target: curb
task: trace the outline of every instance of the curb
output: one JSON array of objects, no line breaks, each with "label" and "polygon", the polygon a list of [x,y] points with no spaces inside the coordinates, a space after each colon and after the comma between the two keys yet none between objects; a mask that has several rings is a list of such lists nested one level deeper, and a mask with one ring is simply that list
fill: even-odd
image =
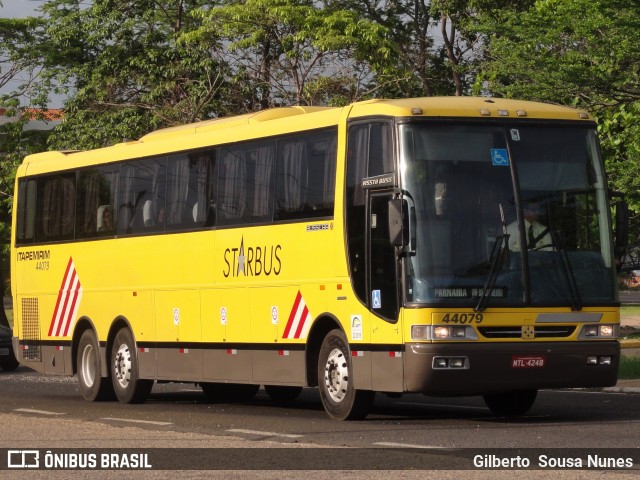
[{"label": "curb", "polygon": [[628,340],[620,339],[619,342],[622,349],[640,349],[640,340]]}]

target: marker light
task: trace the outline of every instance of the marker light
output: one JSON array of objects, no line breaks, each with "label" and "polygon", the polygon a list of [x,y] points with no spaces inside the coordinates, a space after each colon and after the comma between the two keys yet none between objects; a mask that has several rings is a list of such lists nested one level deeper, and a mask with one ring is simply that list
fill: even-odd
[{"label": "marker light", "polygon": [[411,333],[412,339],[417,340],[425,340],[430,339],[429,331],[429,327],[425,325],[413,325],[411,331]]}]

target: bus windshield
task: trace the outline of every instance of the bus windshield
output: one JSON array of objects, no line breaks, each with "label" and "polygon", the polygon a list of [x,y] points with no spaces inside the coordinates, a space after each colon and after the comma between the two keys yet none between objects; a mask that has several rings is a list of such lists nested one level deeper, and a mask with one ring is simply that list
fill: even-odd
[{"label": "bus windshield", "polygon": [[445,304],[482,310],[488,306],[569,306],[576,311],[585,305],[615,301],[615,268],[613,260],[611,234],[608,225],[608,204],[602,163],[594,127],[514,123],[493,126],[414,123],[400,125],[400,154],[403,195],[409,210],[411,239],[404,254],[405,300],[407,304]]}]

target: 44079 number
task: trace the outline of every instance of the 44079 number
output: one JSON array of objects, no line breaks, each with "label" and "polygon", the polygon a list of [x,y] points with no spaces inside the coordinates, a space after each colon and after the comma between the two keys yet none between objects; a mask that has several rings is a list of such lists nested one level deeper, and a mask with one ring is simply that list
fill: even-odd
[{"label": "44079 number", "polygon": [[442,317],[438,319],[438,323],[453,324],[470,324],[474,323],[479,324],[483,322],[484,318],[482,313],[447,313],[442,315]]}]

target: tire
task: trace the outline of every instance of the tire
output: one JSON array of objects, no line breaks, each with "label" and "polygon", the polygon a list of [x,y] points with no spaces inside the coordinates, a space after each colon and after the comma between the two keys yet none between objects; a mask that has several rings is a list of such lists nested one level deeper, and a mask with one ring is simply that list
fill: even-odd
[{"label": "tire", "polygon": [[354,389],[353,371],[347,339],[341,330],[336,329],[329,332],[325,338],[320,349],[318,363],[318,379],[320,396],[326,412],[331,418],[339,420],[350,420],[363,419],[368,413],[374,401],[375,392]]},{"label": "tire", "polygon": [[302,387],[294,386],[285,386],[265,385],[265,390],[269,397],[273,400],[277,402],[291,402],[295,400],[300,395],[302,391]]},{"label": "tire", "polygon": [[111,351],[111,373],[113,388],[117,397],[120,402],[129,404],[138,403],[143,403],[148,396],[153,385],[153,380],[143,380],[139,378],[139,374],[137,354],[132,334],[127,328],[123,328],[116,334]]},{"label": "tire", "polygon": [[483,396],[485,402],[489,409],[497,416],[510,417],[515,417],[524,415],[533,405],[536,399],[537,394],[537,390],[519,390],[496,394],[491,394]]},{"label": "tire", "polygon": [[207,383],[201,383],[201,387],[208,400],[211,402],[246,402],[252,400],[257,393],[260,387],[259,385],[247,384],[217,383]]},{"label": "tire", "polygon": [[101,377],[100,347],[95,334],[92,330],[85,330],[81,336],[76,354],[79,389],[82,397],[88,401],[98,401],[111,400],[115,397],[113,387],[109,377],[105,378]]}]

